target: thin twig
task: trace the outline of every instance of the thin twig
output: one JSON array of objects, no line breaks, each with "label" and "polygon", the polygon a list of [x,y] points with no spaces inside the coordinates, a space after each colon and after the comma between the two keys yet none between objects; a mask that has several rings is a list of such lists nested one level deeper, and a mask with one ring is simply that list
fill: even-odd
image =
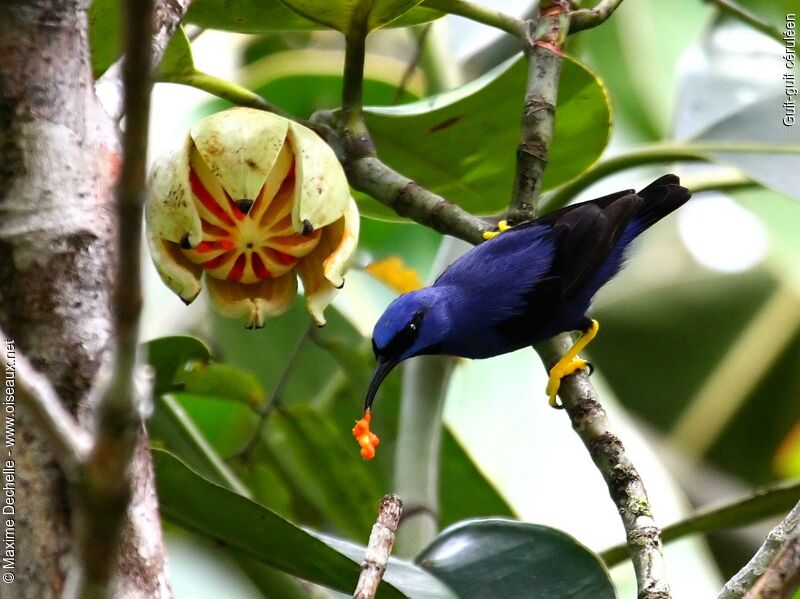
[{"label": "thin twig", "polygon": [[621,0],[603,0],[594,7],[590,9],[582,9],[571,13],[570,18],[569,34],[571,34],[598,26],[607,20],[623,1]]},{"label": "thin twig", "polygon": [[[574,429],[585,445],[608,487],[611,497],[617,508],[626,532],[627,545],[637,578],[639,599],[666,599],[671,596],[666,578],[659,529],[653,517],[645,488],[620,439],[613,431],[586,373],[582,371],[563,380],[558,393]],[[564,334],[537,345],[536,349],[547,369],[564,354],[572,344],[571,335]]]},{"label": "thin twig", "polygon": [[788,540],[800,530],[800,503],[798,503],[780,523],[771,530],[764,542],[751,559],[742,569],[725,584],[717,599],[738,599],[744,596],[753,586],[760,577],[764,574]]},{"label": "thin twig", "polygon": [[424,0],[423,5],[427,7],[469,19],[501,30],[521,39],[523,36],[524,22],[512,16],[463,0]]},{"label": "thin twig", "polygon": [[393,105],[399,103],[402,99],[408,84],[417,67],[423,51],[426,40],[432,28],[432,23],[424,24],[416,37],[416,41],[412,55],[409,60],[399,83],[395,91],[392,101]]},{"label": "thin twig", "polygon": [[125,56],[123,65],[124,105],[126,124],[122,145],[123,160],[117,192],[117,263],[113,297],[114,351],[110,380],[96,407],[96,440],[78,490],[83,502],[80,535],[82,573],[78,596],[106,596],[117,564],[117,548],[132,493],[131,463],[141,432],[141,418],[134,378],[137,366],[138,327],[142,301],[140,271],[142,210],[145,188],[152,64],[151,46],[154,0],[124,0],[122,4]]},{"label": "thin twig", "polygon": [[366,37],[368,33],[368,19],[374,0],[361,0],[354,11],[349,30],[345,33],[345,52],[342,89],[342,100],[340,125],[342,141],[346,155],[352,158],[375,155],[374,147],[363,118],[363,89],[364,65],[366,54]]},{"label": "thin twig", "polygon": [[[177,30],[184,15],[193,0],[158,0],[152,25],[147,25],[147,31],[154,31],[147,43],[151,51],[152,63],[154,67],[160,63],[172,37]],[[95,92],[108,115],[115,121],[120,121],[124,114],[123,57],[112,65],[95,83]]]},{"label": "thin twig", "polygon": [[263,426],[269,416],[278,405],[284,394],[286,386],[297,365],[302,348],[312,331],[313,324],[309,324],[301,335],[292,351],[282,372],[269,398],[257,409],[258,419],[249,438],[241,450],[230,459],[249,460],[260,439]]},{"label": "thin twig", "polygon": [[53,445],[53,452],[62,468],[69,477],[73,478],[84,463],[92,445],[91,436],[81,428],[71,413],[66,410],[55,389],[47,377],[38,372],[4,332],[0,329],[0,337],[2,360],[6,380],[13,382],[12,390],[16,391],[37,420],[41,428],[47,435]]},{"label": "thin twig", "polygon": [[745,599],[789,599],[800,586],[800,531],[795,531],[767,570],[758,580],[751,590],[745,595]]},{"label": "thin twig", "polygon": [[394,494],[384,495],[379,505],[379,513],[370,535],[360,577],[354,595],[354,599],[373,599],[386,569],[400,519],[402,515],[402,502],[398,496]]},{"label": "thin twig", "polygon": [[722,11],[737,18],[751,27],[764,34],[783,43],[783,38],[780,32],[772,26],[764,21],[744,7],[731,0],[708,0],[714,4]]}]

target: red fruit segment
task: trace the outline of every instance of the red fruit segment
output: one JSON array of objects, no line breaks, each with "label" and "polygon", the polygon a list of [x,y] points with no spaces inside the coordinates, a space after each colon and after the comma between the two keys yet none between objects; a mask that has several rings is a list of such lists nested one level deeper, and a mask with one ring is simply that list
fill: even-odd
[{"label": "red fruit segment", "polygon": [[251,258],[252,262],[253,270],[256,276],[260,279],[272,278],[272,275],[266,267],[260,257],[257,253],[253,253]]},{"label": "red fruit segment", "polygon": [[218,204],[216,200],[203,184],[194,169],[190,169],[190,184],[194,195],[213,215],[226,224],[232,227],[236,225],[224,208]]},{"label": "red fruit segment", "polygon": [[241,279],[244,273],[246,265],[247,260],[245,254],[240,254],[237,259],[234,265],[229,273],[227,277],[229,280],[233,280],[237,281]]}]

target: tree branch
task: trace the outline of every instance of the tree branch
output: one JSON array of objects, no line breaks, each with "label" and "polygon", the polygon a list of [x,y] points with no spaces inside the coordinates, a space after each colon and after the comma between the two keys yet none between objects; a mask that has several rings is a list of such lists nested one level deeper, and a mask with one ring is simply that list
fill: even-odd
[{"label": "tree branch", "polygon": [[[660,531],[655,522],[642,480],[626,453],[621,441],[613,432],[596,394],[585,373],[563,380],[559,394],[575,430],[581,438],[607,484],[611,497],[618,509],[626,532],[628,547],[636,574],[639,599],[668,599],[670,595],[661,548]],[[569,3],[560,0],[542,3],[536,29],[526,43],[529,70],[513,194],[509,209],[509,218],[513,220],[527,220],[535,216],[540,193],[541,179],[545,169],[555,123],[555,105],[563,55],[561,49],[570,26]],[[570,334],[563,334],[535,346],[547,370],[570,348],[572,340]]]},{"label": "tree branch", "polygon": [[[192,0],[157,0],[153,16],[152,23],[147,26],[147,30],[153,32],[151,39],[146,43],[151,50],[151,62],[154,67],[159,64],[171,39],[178,27]],[[108,115],[115,121],[120,121],[124,114],[124,86],[123,82],[124,56],[111,66],[95,83],[95,92]]]},{"label": "tree branch", "polygon": [[365,560],[362,565],[362,569],[356,589],[353,595],[354,599],[373,599],[377,592],[378,587],[385,571],[394,541],[397,529],[402,513],[402,502],[398,496],[394,494],[384,495],[379,505],[379,512],[376,524],[373,526],[366,550]]},{"label": "tree branch", "polygon": [[758,580],[750,591],[745,595],[745,599],[788,599],[800,585],[800,531],[795,531],[770,566]]},{"label": "tree branch", "polygon": [[528,63],[528,73],[521,127],[521,137],[517,152],[517,160],[512,198],[509,209],[509,218],[516,221],[530,220],[536,211],[541,185],[541,180],[546,166],[553,135],[558,86],[563,59],[562,47],[569,24],[569,6],[565,1],[557,0],[553,2],[543,2],[537,23],[528,20],[524,48]]},{"label": "tree branch", "polygon": [[725,584],[717,599],[738,599],[744,596],[755,585],[757,581],[768,569],[789,539],[795,537],[800,530],[800,503],[798,503],[780,523],[770,531],[766,539],[750,561],[733,577]]},{"label": "tree branch", "polygon": [[11,374],[14,387],[36,419],[42,430],[46,432],[53,446],[54,454],[58,459],[62,468],[70,478],[74,478],[85,461],[92,445],[92,439],[78,424],[73,415],[64,408],[62,402],[50,381],[33,367],[26,357],[18,350],[10,337],[0,330],[0,338],[3,344],[1,363],[6,373],[6,379]]},{"label": "tree branch", "polygon": [[108,593],[117,563],[117,549],[130,502],[134,492],[132,481],[132,459],[140,437],[142,422],[137,391],[134,379],[138,363],[137,354],[139,318],[142,302],[140,245],[147,162],[150,96],[152,83],[151,29],[153,25],[154,0],[124,0],[122,4],[125,47],[123,67],[125,130],[123,137],[123,160],[117,193],[118,243],[116,276],[112,300],[114,335],[114,353],[110,384],[103,392],[96,407],[96,441],[77,490],[84,502],[85,515],[81,520],[82,573],[77,596],[104,597]]},{"label": "tree branch", "polygon": [[[614,433],[585,371],[581,371],[562,380],[559,396],[576,432],[583,442],[604,479],[622,520],[626,533],[628,550],[636,573],[640,599],[666,599],[670,596],[661,549],[660,531],[653,517],[643,482],[629,458],[619,437]],[[572,346],[571,335],[563,334],[535,346],[547,370]]]},{"label": "tree branch", "polygon": [[398,215],[406,217],[446,235],[452,235],[473,244],[481,243],[482,233],[491,229],[490,225],[481,219],[472,215],[438,195],[422,187],[410,179],[396,172],[375,157],[367,156],[353,160],[345,158],[344,165],[350,184],[355,188],[366,193],[394,210]]}]

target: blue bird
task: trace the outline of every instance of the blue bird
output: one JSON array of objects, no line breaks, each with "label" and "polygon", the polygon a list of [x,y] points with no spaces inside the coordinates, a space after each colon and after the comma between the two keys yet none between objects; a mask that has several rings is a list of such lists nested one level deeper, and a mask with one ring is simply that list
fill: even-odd
[{"label": "blue bird", "polygon": [[691,195],[675,175],[665,175],[638,192],[627,190],[564,208],[512,227],[499,223],[500,234],[493,232],[484,235],[488,240],[472,249],[447,268],[430,287],[404,294],[393,301],[379,319],[373,331],[373,348],[377,362],[366,396],[364,417],[352,431],[362,447],[362,456],[370,460],[379,439],[369,431],[370,409],[381,383],[392,369],[406,359],[420,355],[448,355],[476,359],[492,357],[528,347],[565,331],[580,331],[582,335],[565,355],[551,368],[547,391],[551,406],[558,407],[556,397],[562,378],[587,365],[577,356],[597,334],[598,324],[585,315],[596,292],[622,268],[627,248],[639,234],[686,202]]}]

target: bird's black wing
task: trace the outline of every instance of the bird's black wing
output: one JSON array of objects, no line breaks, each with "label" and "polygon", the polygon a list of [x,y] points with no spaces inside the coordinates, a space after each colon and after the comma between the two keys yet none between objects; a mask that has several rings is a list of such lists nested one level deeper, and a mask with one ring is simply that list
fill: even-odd
[{"label": "bird's black wing", "polygon": [[549,269],[530,287],[521,290],[518,306],[516,312],[498,321],[496,327],[506,338],[513,339],[539,338],[539,334],[550,333],[553,328],[566,330],[578,323],[569,322],[559,323],[553,321],[576,297],[601,266],[622,234],[631,217],[641,207],[642,199],[633,192],[623,195],[616,194],[594,201],[575,205],[560,211],[558,215],[549,214],[524,226],[544,226],[549,229],[554,248],[553,258]]}]

